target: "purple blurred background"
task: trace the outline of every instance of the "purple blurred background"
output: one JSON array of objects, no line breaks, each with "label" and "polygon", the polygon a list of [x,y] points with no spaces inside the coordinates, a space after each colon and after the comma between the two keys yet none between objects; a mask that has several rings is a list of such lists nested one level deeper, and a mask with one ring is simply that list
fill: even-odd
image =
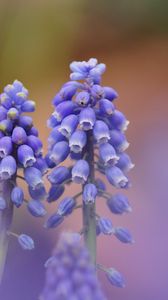
[{"label": "purple blurred background", "polygon": [[[133,234],[136,242],[133,246],[120,244],[114,237],[99,237],[98,258],[99,262],[114,267],[123,273],[127,281],[127,287],[122,290],[110,286],[105,279],[103,274],[100,274],[100,280],[109,300],[113,299],[120,300],[168,300],[168,264],[166,259],[168,251],[168,236],[166,232],[168,224],[168,105],[167,97],[168,91],[167,79],[168,75],[168,2],[163,0],[122,1],[54,0],[18,1],[0,0],[0,88],[17,78],[22,81],[30,91],[30,95],[37,103],[37,110],[34,114],[34,121],[40,130],[40,135],[44,142],[46,151],[46,139],[49,131],[46,127],[45,122],[52,110],[51,99],[64,81],[69,79],[69,63],[73,60],[86,60],[91,57],[96,57],[102,62],[107,63],[107,71],[104,76],[103,82],[107,85],[112,86],[119,92],[118,108],[122,110],[130,121],[127,137],[131,145],[128,151],[136,165],[131,174],[133,186],[127,193],[133,208],[133,212],[123,217],[111,216],[103,202],[99,201],[98,210],[103,215],[111,217],[115,225],[123,225],[129,228]],[[13,226],[12,230],[19,233],[24,232],[31,235],[36,240],[36,249],[32,252],[25,252],[21,250],[15,240],[11,239],[8,259],[3,281],[0,290],[0,300],[36,300],[43,287],[45,271],[43,266],[58,238],[59,230],[78,229],[81,217],[78,213],[73,214],[59,229],[47,232],[43,228],[44,220],[36,220],[23,208],[15,211]],[[48,206],[49,212],[55,211],[57,203]],[[109,191],[114,191],[109,185]],[[72,192],[76,189],[75,185]]]}]

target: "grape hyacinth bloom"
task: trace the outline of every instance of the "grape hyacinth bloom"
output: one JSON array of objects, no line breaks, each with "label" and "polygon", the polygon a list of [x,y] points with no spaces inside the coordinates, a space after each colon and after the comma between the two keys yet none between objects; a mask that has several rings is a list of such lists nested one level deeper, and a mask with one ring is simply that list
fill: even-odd
[{"label": "grape hyacinth bloom", "polygon": [[[46,162],[52,170],[48,175],[48,179],[51,185],[48,196],[48,202],[59,201],[59,195],[62,196],[65,188],[66,183],[81,185],[81,192],[73,195],[68,194],[68,198],[61,200],[55,213],[49,217],[45,224],[46,228],[58,227],[64,220],[68,216],[77,208],[82,208],[83,223],[83,227],[80,232],[84,234],[84,240],[91,257],[92,263],[96,265],[96,243],[97,235],[105,234],[114,236],[120,241],[124,243],[130,243],[134,240],[127,230],[115,226],[111,220],[98,214],[96,210],[97,202],[100,197],[104,199],[110,212],[116,214],[121,214],[131,211],[131,207],[126,196],[120,193],[113,195],[107,191],[106,185],[102,178],[97,177],[97,172],[106,177],[108,183],[117,189],[127,190],[131,185],[127,173],[133,166],[130,157],[125,152],[129,145],[125,135],[126,130],[129,122],[123,113],[119,111],[114,103],[116,98],[118,98],[118,94],[113,88],[102,85],[101,78],[106,68],[105,64],[99,63],[94,57],[86,61],[79,62],[75,61],[70,64],[70,80],[64,84],[55,96],[53,100],[54,111],[47,123],[52,129],[48,139],[48,152],[46,156]],[[115,272],[110,271],[106,273],[110,282],[116,286],[124,287],[120,276]],[[68,162],[68,169],[66,163]]]},{"label": "grape hyacinth bloom", "polygon": [[[24,192],[21,186],[19,186],[19,180],[25,180],[28,185],[28,191],[33,190],[33,196],[37,195],[37,190],[43,187],[42,173],[40,167],[36,162],[40,159],[46,163],[41,153],[42,148],[42,144],[38,136],[38,131],[33,125],[33,119],[25,114],[35,111],[35,102],[29,99],[29,94],[27,90],[20,81],[16,80],[11,84],[9,84],[5,87],[3,92],[0,96],[0,188],[1,186],[0,193],[0,241],[0,280],[2,277],[7,251],[9,238],[10,234],[16,237],[18,236],[10,231],[13,215],[13,207],[19,208],[24,203],[28,206],[28,210],[35,215],[44,215],[44,208],[41,207],[40,202],[35,202],[39,199],[34,198],[29,202],[25,199]],[[21,234],[18,238],[18,241],[24,249],[34,249],[34,243],[32,239],[25,234]],[[32,193],[29,193],[31,199]],[[36,203],[33,207],[32,203]]]},{"label": "grape hyacinth bloom", "polygon": [[106,297],[104,296],[97,278],[95,272],[95,267],[92,263],[88,251],[82,244],[80,239],[80,235],[76,233],[65,233],[61,235],[61,236],[52,257],[49,258],[45,264],[46,268],[46,280],[44,289],[40,298],[42,300],[106,300]]}]

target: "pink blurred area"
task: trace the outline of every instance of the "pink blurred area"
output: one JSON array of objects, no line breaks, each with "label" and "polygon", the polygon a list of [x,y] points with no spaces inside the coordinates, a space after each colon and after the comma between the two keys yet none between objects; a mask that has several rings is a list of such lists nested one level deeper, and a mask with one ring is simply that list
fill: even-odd
[{"label": "pink blurred area", "polygon": [[[36,27],[31,31],[25,26],[17,32],[19,21],[16,14],[5,28],[5,33],[1,27],[0,34],[5,36],[3,47],[0,52],[0,74],[2,82],[1,87],[17,77],[24,82],[30,91],[30,96],[37,101],[37,110],[34,114],[34,123],[39,129],[46,153],[47,138],[49,131],[46,126],[46,121],[52,111],[51,100],[60,87],[69,76],[69,69],[68,64],[73,60],[86,60],[92,57],[96,57],[107,65],[107,70],[103,78],[103,83],[113,87],[119,92],[119,98],[116,102],[117,107],[125,113],[130,122],[127,134],[130,145],[128,152],[136,166],[130,174],[133,187],[126,193],[134,210],[131,214],[119,217],[111,215],[102,199],[98,199],[97,208],[100,215],[111,217],[114,225],[128,227],[133,234],[136,243],[132,245],[123,245],[113,237],[98,237],[98,261],[105,265],[114,267],[124,274],[127,283],[126,288],[121,290],[113,287],[105,280],[104,275],[100,273],[100,279],[108,299],[129,300],[168,300],[168,287],[167,283],[168,271],[167,255],[168,249],[167,223],[168,199],[168,86],[167,82],[168,74],[168,42],[166,28],[167,24],[163,22],[165,12],[160,11],[161,19],[156,18],[154,22],[147,9],[147,2],[152,8],[155,17],[154,5],[148,1],[138,8],[130,5],[127,13],[118,6],[110,4],[110,1],[97,1],[97,8],[93,9],[93,2],[89,11],[89,2],[82,0],[80,4],[73,0],[70,6],[69,1],[55,1],[55,17],[52,11],[50,19],[48,10],[54,6],[53,1],[49,1],[48,5],[42,1],[36,2],[34,11],[32,4],[26,4],[27,9],[26,20],[30,15]],[[0,299],[7,300],[36,300],[42,288],[44,281],[44,271],[43,264],[50,254],[61,230],[81,230],[81,214],[77,211],[64,222],[59,229],[47,232],[43,228],[44,220],[38,220],[30,216],[24,207],[16,211],[12,230],[19,232],[25,232],[32,235],[36,241],[36,250],[32,253],[26,253],[19,249],[18,245],[12,239],[4,279],[0,293]],[[19,59],[17,44],[19,33],[24,35],[24,39],[20,38],[20,46],[23,42],[24,51]],[[56,210],[57,202],[47,207],[49,215]],[[73,194],[80,187],[74,186],[66,191],[66,195]],[[18,2],[19,13],[25,13],[26,8]],[[114,189],[108,185],[109,191],[115,193]],[[6,9],[8,18],[12,11]],[[29,52],[26,48],[27,41],[32,42],[27,45]],[[35,11],[38,15],[35,23]],[[110,13],[114,21],[110,21]],[[40,31],[40,23],[44,29]],[[8,65],[7,54],[10,55]],[[11,44],[14,52],[10,51]],[[36,11],[40,6],[40,13]],[[51,26],[58,26],[57,30]],[[26,59],[26,52],[29,60]]]}]

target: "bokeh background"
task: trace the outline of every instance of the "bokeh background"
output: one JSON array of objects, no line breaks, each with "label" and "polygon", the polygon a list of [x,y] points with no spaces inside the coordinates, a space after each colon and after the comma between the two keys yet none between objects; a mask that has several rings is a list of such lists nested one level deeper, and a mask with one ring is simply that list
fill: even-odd
[{"label": "bokeh background", "polygon": [[[130,125],[127,135],[131,145],[129,151],[136,166],[131,175],[133,186],[127,193],[133,207],[133,213],[122,217],[112,217],[114,224],[128,227],[133,233],[136,243],[132,246],[120,244],[114,237],[107,238],[103,237],[99,238],[98,260],[105,265],[114,266],[124,274],[127,280],[127,285],[125,289],[121,290],[111,287],[106,281],[102,273],[99,276],[108,299],[125,300],[168,300],[168,262],[167,258],[168,248],[168,101],[168,2],[164,0],[122,0],[118,1],[106,0],[28,0],[0,0],[0,90],[15,79],[21,80],[30,91],[31,98],[37,102],[37,110],[34,114],[34,122],[38,127],[46,149],[46,141],[49,131],[46,126],[46,120],[52,111],[51,100],[61,85],[69,78],[69,63],[73,60],[87,60],[91,57],[95,57],[108,65],[103,81],[106,85],[113,86],[119,93],[118,106],[127,116],[130,121]],[[67,229],[78,230],[81,217],[78,213],[69,218],[59,229],[47,232],[42,227],[44,220],[37,220],[29,215],[25,207],[15,212],[12,231],[29,233],[36,240],[36,249],[32,252],[25,252],[20,249],[16,241],[11,239],[8,260],[3,281],[0,290],[0,300],[37,300],[39,294],[43,287],[45,271],[43,266],[58,238],[59,230]],[[102,200],[98,205],[98,209],[103,215],[110,216]],[[56,203],[47,208],[49,212],[56,210]]]}]

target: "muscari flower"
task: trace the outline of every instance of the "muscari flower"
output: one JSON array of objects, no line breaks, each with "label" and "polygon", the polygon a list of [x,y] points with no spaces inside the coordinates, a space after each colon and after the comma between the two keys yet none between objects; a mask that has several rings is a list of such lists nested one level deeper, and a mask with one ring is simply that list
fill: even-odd
[{"label": "muscari flower", "polygon": [[[27,90],[20,81],[16,80],[13,83],[6,86],[2,94],[0,94],[0,178],[1,184],[5,183],[6,189],[9,185],[9,192],[11,196],[11,203],[15,205],[15,207],[19,207],[24,203],[28,203],[25,199],[23,190],[19,185],[18,178],[24,179],[28,185],[28,190],[32,201],[28,205],[32,208],[33,201],[38,201],[42,196],[42,192],[39,193],[39,187],[43,189],[43,194],[45,189],[43,183],[42,177],[44,170],[44,163],[46,168],[49,168],[41,154],[42,148],[42,144],[38,136],[38,130],[33,125],[33,121],[31,117],[24,114],[32,112],[35,110],[35,102],[29,99],[29,94]],[[18,240],[23,247],[31,249],[34,247],[32,241],[24,235],[22,234]],[[36,209],[39,202],[36,203]],[[8,200],[4,199],[5,203]],[[8,204],[7,209],[10,207]],[[39,159],[41,160],[39,164]]]},{"label": "muscari flower", "polygon": [[46,281],[45,286],[40,299],[45,300],[62,300],[60,299],[69,300],[104,300],[106,299],[101,289],[100,285],[96,276],[95,269],[91,262],[90,256],[87,249],[81,244],[80,235],[76,233],[65,233],[62,234],[55,250],[52,257],[49,258],[45,264],[46,268]]},{"label": "muscari flower", "polygon": [[[105,198],[108,207],[112,213],[119,214],[132,211],[127,198],[120,194],[111,196],[106,187],[104,181],[93,174],[99,172],[106,177],[108,181],[114,188],[121,189],[127,189],[130,185],[127,173],[133,166],[130,158],[125,152],[129,145],[125,135],[126,130],[129,122],[123,113],[117,109],[113,101],[119,97],[117,93],[113,88],[101,85],[101,77],[107,67],[103,63],[98,63],[97,59],[92,58],[87,61],[78,62],[74,61],[70,65],[71,72],[69,81],[64,84],[55,96],[53,100],[54,111],[49,119],[48,124],[52,129],[48,139],[48,153],[46,156],[46,162],[49,168],[53,169],[48,176],[51,186],[47,197],[48,202],[58,201],[65,189],[65,184],[73,182],[82,185],[82,192],[78,195],[71,196],[59,203],[56,213],[50,216],[45,225],[48,228],[56,227],[63,222],[64,217],[72,213],[74,208],[71,209],[72,200],[81,195],[82,201],[82,206],[96,207],[97,197]],[[110,219],[104,218],[95,214],[96,222],[95,221],[97,233],[103,233],[107,235],[113,234],[122,242],[130,241],[132,240],[127,232],[113,226]],[[117,281],[117,273],[114,272],[109,275],[115,286],[124,286]],[[66,171],[67,166],[62,164],[69,158],[68,165],[72,160],[72,166],[68,167],[69,173],[67,181],[66,179]],[[65,210],[65,214],[59,210],[60,205]],[[90,151],[90,144],[93,150],[93,156]]]}]

